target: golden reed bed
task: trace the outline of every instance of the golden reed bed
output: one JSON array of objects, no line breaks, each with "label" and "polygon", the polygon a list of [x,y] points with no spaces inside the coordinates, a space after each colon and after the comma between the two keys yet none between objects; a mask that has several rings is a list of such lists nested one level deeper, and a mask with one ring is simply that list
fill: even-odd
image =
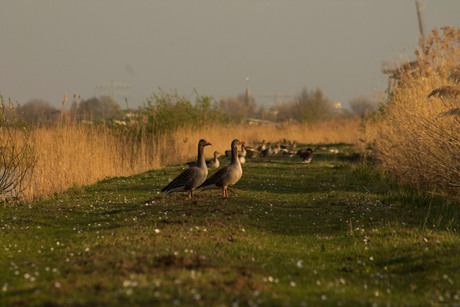
[{"label": "golden reed bed", "polygon": [[382,106],[380,112],[374,116],[367,119],[365,126],[365,139],[372,146],[373,155],[381,164],[384,170],[400,182],[408,184],[421,190],[429,190],[437,192],[446,192],[460,197],[460,28],[444,27],[442,36],[435,28],[428,38],[425,44],[425,51],[416,48],[417,59],[407,68],[400,69],[397,80],[390,88],[391,95],[382,95]]},{"label": "golden reed bed", "polygon": [[358,139],[359,120],[355,119],[323,121],[310,126],[295,124],[252,125],[218,126],[207,127],[197,130],[182,129],[167,137],[163,137],[156,141],[152,138],[142,137],[135,139],[127,134],[116,132],[106,127],[96,127],[80,125],[69,123],[51,127],[33,128],[32,133],[33,146],[37,155],[37,161],[31,181],[24,193],[26,199],[40,198],[72,187],[91,184],[108,177],[121,176],[127,176],[168,165],[182,163],[196,157],[198,139],[204,138],[212,142],[213,146],[206,151],[206,157],[210,158],[214,150],[223,151],[229,148],[231,140],[238,138],[245,140],[249,145],[256,145],[263,140],[275,142],[285,139],[302,143],[314,144],[325,143],[356,143]]}]

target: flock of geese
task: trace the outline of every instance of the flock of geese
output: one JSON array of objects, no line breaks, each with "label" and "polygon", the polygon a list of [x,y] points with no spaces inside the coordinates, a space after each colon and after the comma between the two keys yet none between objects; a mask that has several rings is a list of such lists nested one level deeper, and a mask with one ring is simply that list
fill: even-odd
[{"label": "flock of geese", "polygon": [[[211,177],[207,178],[208,174],[208,168],[217,168],[221,165],[218,159],[219,152],[215,150],[213,159],[206,161],[204,155],[204,148],[212,144],[204,139],[201,139],[198,143],[198,152],[197,161],[185,163],[190,167],[181,173],[160,191],[164,192],[163,197],[172,192],[188,192],[188,197],[192,198],[194,192],[210,189],[221,189],[223,198],[228,198],[228,187],[233,185],[238,182],[242,175],[242,169],[241,164],[245,163],[246,157],[250,157],[276,155],[290,156],[299,155],[302,163],[311,163],[313,156],[313,151],[311,148],[296,150],[296,144],[289,141],[289,144],[282,146],[278,143],[273,149],[270,143],[265,144],[265,140],[258,148],[246,147],[244,141],[235,138],[231,143],[231,149],[224,152],[230,159],[230,164],[216,171]],[[241,151],[238,151],[238,146],[241,146]]]}]

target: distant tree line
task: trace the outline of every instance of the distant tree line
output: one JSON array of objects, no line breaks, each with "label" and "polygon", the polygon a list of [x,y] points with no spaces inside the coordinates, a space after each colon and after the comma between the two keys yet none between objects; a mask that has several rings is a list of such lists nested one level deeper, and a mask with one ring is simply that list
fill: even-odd
[{"label": "distant tree line", "polygon": [[368,98],[364,96],[358,97],[349,101],[350,110],[335,110],[333,102],[323,94],[322,89],[308,90],[305,86],[298,95],[293,99],[279,103],[268,109],[263,105],[257,108],[257,104],[252,97],[247,98],[243,93],[235,97],[228,97],[223,100],[223,111],[235,121],[242,122],[252,118],[276,122],[294,121],[302,123],[308,123],[331,118],[356,116],[363,117],[368,113],[376,109],[375,104]]},{"label": "distant tree line", "polygon": [[[362,96],[349,101],[350,110],[335,111],[333,102],[323,94],[322,89],[309,90],[305,87],[292,99],[278,104],[267,109],[263,104],[259,108],[254,98],[243,93],[236,96],[226,97],[217,102],[214,98],[196,93],[193,101],[186,97],[179,95],[175,92],[167,93],[160,89],[149,97],[144,104],[135,111],[144,123],[148,123],[148,128],[161,133],[166,132],[181,126],[201,126],[207,123],[215,122],[224,123],[233,122],[240,123],[253,119],[276,122],[292,121],[306,123],[332,118],[357,116],[362,117],[376,109],[375,105],[368,97]],[[38,99],[34,99],[19,107],[26,121],[38,124],[42,124],[55,121],[64,115],[76,121],[96,121],[121,120],[126,117],[127,111],[123,111],[115,101],[106,95],[98,98],[94,97],[86,100],[73,98],[69,111],[63,111],[51,106],[48,102]]]},{"label": "distant tree line", "polygon": [[103,96],[99,98],[92,98],[85,100],[79,100],[74,99],[71,104],[70,111],[63,111],[51,105],[46,101],[39,99],[33,99],[18,108],[22,113],[24,119],[29,122],[36,124],[45,124],[59,120],[64,114],[68,117],[79,121],[83,120],[92,121],[96,121],[112,119],[120,119],[123,117],[123,113],[118,104],[114,100],[107,96]]}]

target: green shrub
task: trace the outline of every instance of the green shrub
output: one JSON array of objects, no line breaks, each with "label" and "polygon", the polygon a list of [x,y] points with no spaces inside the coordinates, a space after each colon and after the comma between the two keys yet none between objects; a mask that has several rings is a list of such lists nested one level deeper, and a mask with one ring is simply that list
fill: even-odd
[{"label": "green shrub", "polygon": [[142,120],[147,126],[148,131],[153,133],[157,136],[172,132],[179,128],[190,127],[197,128],[219,122],[220,123],[229,121],[223,114],[221,105],[215,101],[212,97],[199,95],[196,91],[195,100],[193,104],[187,97],[181,96],[176,92],[170,93],[166,93],[160,89],[158,93],[154,93],[147,100],[146,104],[141,109],[143,115]]}]

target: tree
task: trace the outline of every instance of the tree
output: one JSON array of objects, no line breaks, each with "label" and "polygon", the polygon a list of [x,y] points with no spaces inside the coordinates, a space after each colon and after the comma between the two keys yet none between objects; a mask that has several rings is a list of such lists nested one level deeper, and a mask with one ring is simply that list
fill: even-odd
[{"label": "tree", "polygon": [[248,118],[256,116],[257,112],[256,110],[257,106],[255,99],[251,96],[248,97],[244,92],[236,97],[231,96],[226,98],[222,99],[224,112],[235,120],[240,122],[245,120]]},{"label": "tree", "polygon": [[87,100],[83,100],[77,105],[73,104],[71,110],[74,115],[77,119],[84,120],[102,120],[114,118],[119,118],[121,115],[120,107],[113,99],[107,96],[102,96],[100,99],[95,97]]},{"label": "tree", "polygon": [[277,110],[277,121],[283,122],[285,121],[289,121],[295,119],[296,115],[296,102],[294,101],[284,101],[286,102],[279,103],[275,106],[276,112]]},{"label": "tree", "polygon": [[50,106],[48,102],[40,99],[32,99],[22,106],[20,108],[21,111],[25,120],[32,123],[37,124],[43,124],[43,123],[56,120],[59,117],[60,111],[54,107]]},{"label": "tree", "polygon": [[146,121],[148,131],[153,132],[158,136],[163,134],[172,132],[182,127],[191,127],[195,128],[213,124],[213,123],[226,121],[221,111],[222,106],[211,97],[201,95],[195,90],[195,98],[193,103],[188,97],[180,96],[177,92],[167,93],[160,89],[158,93],[153,93],[151,97],[147,98],[146,105],[140,109]]},{"label": "tree", "polygon": [[301,92],[296,98],[293,118],[301,122],[311,122],[328,118],[332,116],[333,112],[333,108],[332,103],[328,98],[323,95],[322,91],[318,88],[315,90],[308,91],[306,87],[304,87]]},{"label": "tree", "polygon": [[367,96],[359,96],[349,101],[349,103],[352,113],[362,118],[368,113],[376,110],[376,104],[370,100]]}]

